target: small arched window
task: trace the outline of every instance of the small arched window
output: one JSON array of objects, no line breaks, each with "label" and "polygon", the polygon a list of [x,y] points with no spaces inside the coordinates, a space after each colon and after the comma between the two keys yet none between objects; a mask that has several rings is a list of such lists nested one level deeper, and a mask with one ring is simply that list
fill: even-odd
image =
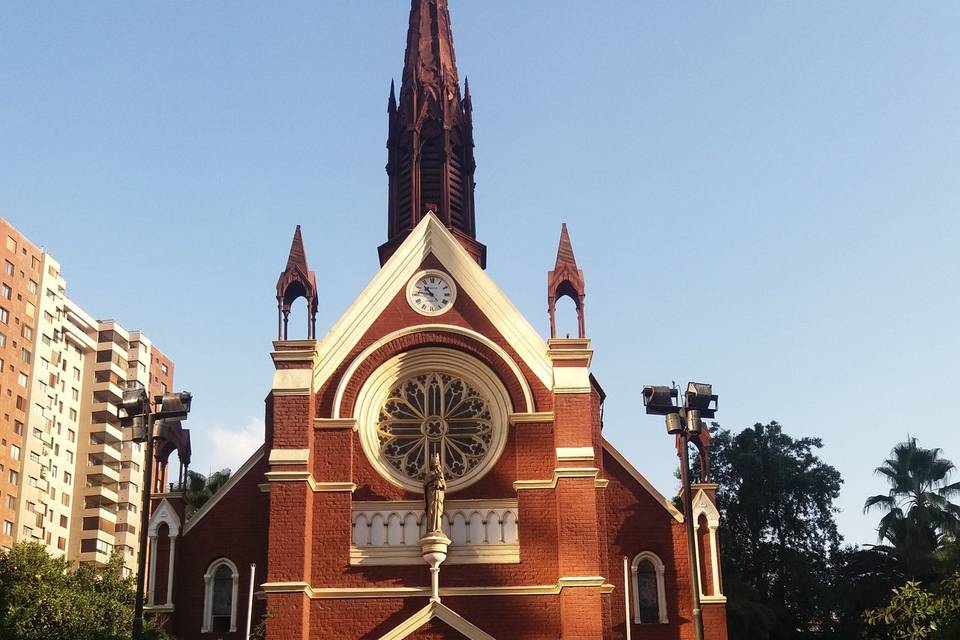
[{"label": "small arched window", "polygon": [[668,623],[667,617],[664,578],[664,566],[660,558],[651,552],[645,551],[635,557],[632,564],[633,610],[634,622],[638,624],[657,623]]},{"label": "small arched window", "polygon": [[204,576],[205,585],[204,616],[202,632],[234,632],[237,628],[237,598],[239,575],[235,565],[228,559],[222,558],[211,564]]}]

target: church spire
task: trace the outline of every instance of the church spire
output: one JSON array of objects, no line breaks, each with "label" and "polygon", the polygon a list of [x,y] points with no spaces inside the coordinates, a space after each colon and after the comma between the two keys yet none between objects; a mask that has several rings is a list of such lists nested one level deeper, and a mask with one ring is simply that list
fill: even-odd
[{"label": "church spire", "polygon": [[550,321],[551,338],[557,338],[556,321],[555,315],[557,299],[566,296],[570,297],[576,305],[578,322],[579,338],[585,338],[584,304],[585,296],[585,281],[583,271],[578,268],[566,223],[562,225],[556,261],[554,269],[548,273],[548,309]]},{"label": "church spire", "polygon": [[388,241],[379,248],[381,264],[385,263],[406,236],[428,211],[432,211],[481,265],[485,265],[486,247],[475,240],[474,181],[475,161],[470,97],[461,97],[447,0],[412,0],[402,81],[398,104],[394,98],[393,86],[389,103],[388,162],[386,168],[389,178]]},{"label": "church spire", "polygon": [[307,339],[315,339],[316,335],[315,326],[318,306],[316,276],[314,272],[309,270],[301,232],[301,226],[297,224],[288,257],[286,267],[278,279],[277,286],[278,318],[278,340],[288,340],[288,320],[292,305],[298,298],[302,297],[306,299],[307,309]]}]

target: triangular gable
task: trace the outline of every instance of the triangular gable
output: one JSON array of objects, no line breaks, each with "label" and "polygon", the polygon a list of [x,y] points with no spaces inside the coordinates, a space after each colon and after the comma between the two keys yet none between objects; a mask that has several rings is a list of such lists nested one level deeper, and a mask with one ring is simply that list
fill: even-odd
[{"label": "triangular gable", "polygon": [[265,454],[267,444],[263,444],[227,481],[214,495],[210,497],[205,504],[193,514],[189,518],[183,529],[184,535],[191,530],[206,514],[210,512],[217,503],[262,459]]},{"label": "triangular gable", "polygon": [[662,494],[610,443],[606,439],[602,439],[602,445],[605,451],[611,455],[624,469],[631,477],[635,480],[678,522],[683,522],[683,514]]},{"label": "triangular gable", "polygon": [[169,536],[178,536],[181,525],[181,520],[176,511],[168,500],[164,498],[151,515],[148,525],[148,532],[149,536],[156,536],[160,525],[166,523],[169,528]]},{"label": "triangular gable", "polygon": [[471,640],[496,640],[495,638],[465,619],[449,608],[439,602],[432,602],[402,622],[396,627],[382,636],[379,640],[401,640],[406,638],[435,618],[440,620]]},{"label": "triangular gable", "polygon": [[317,364],[314,370],[314,384],[317,389],[326,382],[396,295],[419,269],[426,256],[433,254],[457,282],[458,286],[472,299],[533,372],[547,388],[553,388],[553,369],[547,354],[547,345],[540,335],[433,213],[428,213],[407,237],[396,251],[319,343]]}]

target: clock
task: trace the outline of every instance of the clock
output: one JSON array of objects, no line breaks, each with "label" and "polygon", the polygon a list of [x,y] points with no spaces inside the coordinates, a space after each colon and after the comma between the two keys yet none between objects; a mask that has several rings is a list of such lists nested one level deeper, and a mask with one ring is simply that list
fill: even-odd
[{"label": "clock", "polygon": [[434,316],[443,314],[453,306],[457,293],[456,287],[451,278],[442,271],[434,270],[426,270],[418,273],[412,278],[407,288],[407,301],[414,310],[423,315]]}]

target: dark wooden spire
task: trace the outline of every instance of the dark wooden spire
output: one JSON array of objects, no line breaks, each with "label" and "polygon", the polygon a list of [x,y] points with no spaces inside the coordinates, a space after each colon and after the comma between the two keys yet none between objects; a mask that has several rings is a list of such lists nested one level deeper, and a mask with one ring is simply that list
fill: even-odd
[{"label": "dark wooden spire", "polygon": [[485,266],[486,247],[475,240],[474,179],[475,168],[471,102],[468,91],[465,100],[461,97],[447,0],[412,0],[403,75],[398,104],[392,83],[388,107],[389,121],[387,173],[389,177],[388,239],[379,249],[381,264],[385,263],[397,247],[428,211],[433,211],[481,265]]},{"label": "dark wooden spire", "polygon": [[584,304],[585,296],[585,281],[583,271],[578,268],[566,224],[562,225],[556,261],[554,269],[548,273],[548,308],[550,320],[551,338],[556,338],[556,321],[555,316],[556,300],[564,296],[570,297],[576,304],[578,320],[579,338],[585,338]]},{"label": "dark wooden spire", "polygon": [[277,285],[278,319],[278,340],[288,340],[288,320],[293,302],[302,297],[306,299],[307,307],[307,339],[316,339],[315,331],[316,315],[318,309],[317,288],[315,272],[309,270],[300,227],[297,225],[292,242],[285,270],[280,275]]}]

